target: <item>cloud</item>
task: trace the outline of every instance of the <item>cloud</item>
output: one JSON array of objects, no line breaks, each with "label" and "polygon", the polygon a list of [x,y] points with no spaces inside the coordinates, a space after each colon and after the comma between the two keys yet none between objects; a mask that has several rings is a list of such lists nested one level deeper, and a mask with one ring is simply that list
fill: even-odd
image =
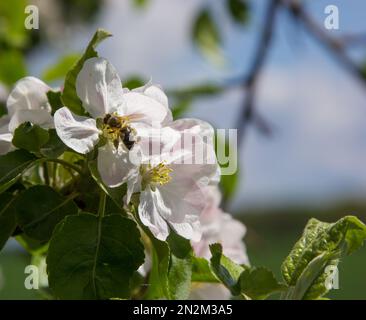
[{"label": "cloud", "polygon": [[105,43],[102,51],[106,56],[113,57],[113,62],[123,74],[143,74],[148,77],[152,76],[155,80],[167,82],[170,78],[169,86],[174,86],[177,79],[182,83],[182,77],[188,74],[184,68],[194,69],[194,65],[189,65],[187,61],[192,62],[192,58],[195,54],[190,44],[190,37],[189,33],[192,17],[203,1],[188,1],[166,0],[150,1],[146,10],[135,9],[131,1],[109,1],[100,20],[103,21],[103,27],[111,31],[114,35],[114,39]]},{"label": "cloud", "polygon": [[265,202],[315,201],[324,202],[334,200],[339,196],[360,196],[361,190],[366,190],[366,127],[364,123],[366,116],[366,95],[357,82],[340,71],[325,67],[319,60],[309,60],[296,66],[288,66],[284,69],[278,66],[267,69],[260,85],[258,105],[264,115],[273,123],[277,129],[273,138],[267,142],[252,133],[242,157],[246,169],[242,175],[241,197],[234,202],[236,207],[244,204],[253,205]]}]

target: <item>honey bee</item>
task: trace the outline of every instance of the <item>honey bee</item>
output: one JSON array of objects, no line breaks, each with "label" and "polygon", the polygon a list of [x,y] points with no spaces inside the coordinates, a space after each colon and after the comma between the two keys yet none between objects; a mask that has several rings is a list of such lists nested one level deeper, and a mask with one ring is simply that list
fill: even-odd
[{"label": "honey bee", "polygon": [[116,128],[120,128],[122,124],[119,118],[110,114],[106,114],[103,120],[104,124],[109,125],[112,129]]},{"label": "honey bee", "polygon": [[120,134],[119,134],[122,141],[128,150],[131,150],[134,145],[136,141],[134,139],[133,134],[133,130],[130,129],[132,128],[126,127],[125,127],[120,130]]},{"label": "honey bee", "polygon": [[134,130],[129,127],[129,126],[125,124],[124,120],[123,120],[117,116],[112,115],[107,113],[103,119],[103,123],[108,126],[111,130],[112,134],[114,132],[118,134],[114,136],[113,144],[117,150],[119,144],[121,140],[125,146],[130,151],[136,142],[134,139]]}]

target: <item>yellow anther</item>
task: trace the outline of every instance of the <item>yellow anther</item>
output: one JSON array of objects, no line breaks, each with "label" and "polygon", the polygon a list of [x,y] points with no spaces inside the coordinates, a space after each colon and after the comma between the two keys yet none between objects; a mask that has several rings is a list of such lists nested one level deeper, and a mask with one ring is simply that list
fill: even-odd
[{"label": "yellow anther", "polygon": [[[111,114],[106,114],[102,120],[102,128],[103,136],[109,140],[109,141],[113,142],[117,149],[121,138],[125,138],[125,134],[126,130],[130,133],[135,133],[133,129],[130,126],[130,121],[129,117],[125,116],[120,116],[115,113]],[[131,137],[127,136],[128,140]],[[121,133],[124,135],[121,137]]]},{"label": "yellow anther", "polygon": [[146,165],[141,167],[140,171],[142,175],[143,179],[143,186],[150,185],[154,187],[157,185],[164,185],[170,182],[171,178],[170,174],[173,170],[167,165],[162,162],[157,165],[153,167],[151,164]]}]

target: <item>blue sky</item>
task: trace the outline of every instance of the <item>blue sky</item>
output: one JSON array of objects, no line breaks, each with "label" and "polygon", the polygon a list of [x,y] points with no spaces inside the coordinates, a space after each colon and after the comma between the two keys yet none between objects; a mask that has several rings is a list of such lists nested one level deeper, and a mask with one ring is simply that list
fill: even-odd
[{"label": "blue sky", "polygon": [[[360,84],[330,58],[328,54],[299,27],[295,27],[288,16],[282,13],[276,30],[274,47],[259,86],[258,107],[261,112],[273,125],[276,134],[268,140],[251,130],[244,150],[239,160],[242,167],[240,188],[233,204],[233,208],[300,202],[315,204],[351,197],[362,197],[366,192],[366,91]],[[265,0],[255,0],[253,20],[250,26],[244,29],[232,24],[226,16],[221,2],[216,0],[152,0],[146,11],[138,11],[127,1],[109,0],[99,19],[92,28],[65,29],[60,40],[51,48],[42,48],[30,58],[31,73],[38,76],[44,68],[65,53],[82,50],[96,27],[103,27],[114,33],[114,38],[102,44],[99,51],[115,65],[123,78],[132,74],[140,74],[167,88],[182,86],[203,81],[221,82],[245,73],[252,59],[259,28],[262,23]],[[227,63],[225,68],[215,68],[202,58],[191,44],[189,30],[194,14],[204,4],[210,4],[221,26],[225,40],[224,47]],[[207,120],[219,128],[233,128],[244,93],[234,88],[220,97],[197,101],[189,115]],[[311,0],[306,2],[312,15],[322,24],[325,18],[324,9],[328,4],[338,5],[340,12],[340,31],[331,31],[335,36],[344,33],[366,31],[366,3],[362,0]],[[359,50],[353,53],[359,56]]]}]

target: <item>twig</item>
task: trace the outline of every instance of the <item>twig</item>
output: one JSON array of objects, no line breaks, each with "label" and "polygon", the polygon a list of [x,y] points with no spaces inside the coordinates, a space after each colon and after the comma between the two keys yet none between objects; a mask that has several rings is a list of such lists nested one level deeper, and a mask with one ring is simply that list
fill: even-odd
[{"label": "twig", "polygon": [[242,87],[246,93],[243,104],[241,116],[239,116],[236,128],[238,129],[238,147],[242,146],[245,133],[247,127],[250,122],[254,122],[261,131],[267,134],[270,133],[270,129],[264,120],[259,116],[255,110],[255,106],[256,84],[262,70],[267,57],[272,38],[276,20],[276,13],[280,3],[280,0],[271,0],[266,12],[264,24],[257,49],[256,48],[255,57],[253,63],[247,77],[243,82]]},{"label": "twig", "polygon": [[343,47],[356,46],[366,46],[366,35],[365,33],[361,33],[359,34],[345,34],[339,37],[339,40]]},{"label": "twig", "polygon": [[321,26],[317,24],[315,20],[308,14],[301,3],[295,0],[280,0],[281,4],[289,10],[292,15],[300,21],[307,30],[310,35],[322,45],[347,69],[357,77],[359,78],[364,85],[366,85],[366,80],[365,75],[363,71],[347,54],[344,49],[344,43],[341,38],[337,38],[332,36]]}]

